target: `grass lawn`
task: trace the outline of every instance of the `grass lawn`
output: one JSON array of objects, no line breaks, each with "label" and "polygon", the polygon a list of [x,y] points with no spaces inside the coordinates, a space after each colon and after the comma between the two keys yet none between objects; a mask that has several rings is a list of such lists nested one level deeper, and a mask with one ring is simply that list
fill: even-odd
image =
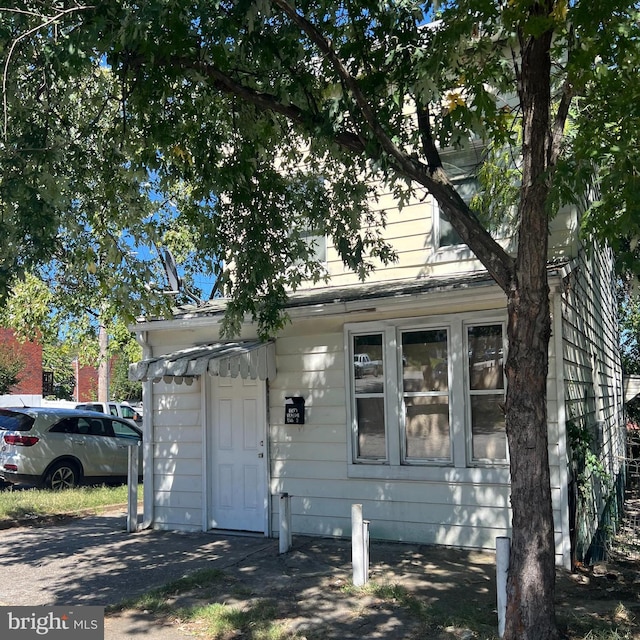
[{"label": "grass lawn", "polygon": [[[102,485],[82,487],[61,491],[54,491],[47,489],[28,489],[12,490],[10,486],[0,492],[0,523],[8,524],[13,521],[22,521],[39,518],[71,515],[86,511],[98,513],[108,507],[127,503],[127,486],[111,486]],[[142,485],[138,485],[138,500],[142,499]]]}]

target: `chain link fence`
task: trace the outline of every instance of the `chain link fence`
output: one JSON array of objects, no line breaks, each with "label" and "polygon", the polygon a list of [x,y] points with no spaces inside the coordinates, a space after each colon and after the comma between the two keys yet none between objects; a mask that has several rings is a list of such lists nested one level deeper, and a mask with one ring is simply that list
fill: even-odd
[{"label": "chain link fence", "polygon": [[640,426],[630,422],[627,428],[626,460],[627,476],[623,516],[618,532],[614,539],[615,550],[616,554],[624,556],[628,559],[640,559]]}]

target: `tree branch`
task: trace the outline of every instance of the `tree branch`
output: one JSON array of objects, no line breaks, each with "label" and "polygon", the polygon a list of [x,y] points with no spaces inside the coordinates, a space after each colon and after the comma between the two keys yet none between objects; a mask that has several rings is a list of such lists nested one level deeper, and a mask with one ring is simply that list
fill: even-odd
[{"label": "tree branch", "polygon": [[[572,100],[575,94],[575,89],[568,74],[563,84],[558,108],[552,123],[551,124],[551,146],[549,156],[549,163],[553,168],[557,163],[561,150],[562,142],[564,135],[564,129],[569,112]],[[575,43],[575,32],[573,27],[571,27],[568,36],[569,43],[568,50],[569,62],[572,57],[573,47]]]},{"label": "tree branch", "polygon": [[564,83],[560,100],[557,111],[551,126],[552,136],[549,157],[549,166],[554,168],[557,163],[561,150],[562,141],[564,137],[564,129],[569,112],[570,107],[574,94],[573,87],[568,79]]},{"label": "tree branch", "polygon": [[431,115],[428,105],[421,105],[416,100],[417,121],[421,139],[423,153],[427,161],[430,171],[434,171],[442,165],[441,159],[433,139],[431,128]]},{"label": "tree branch", "polygon": [[11,13],[15,13],[23,15],[34,16],[40,17],[40,14],[34,11],[27,10],[8,7],[0,7],[0,13],[4,12]]},{"label": "tree branch", "polygon": [[[65,16],[76,12],[95,8],[96,6],[88,5],[86,6],[78,6],[63,10],[41,23],[21,34],[13,40],[9,49],[3,70],[2,86],[3,96],[4,126],[4,138],[7,139],[8,127],[8,110],[7,87],[8,68],[15,49],[19,42],[42,29],[56,22]],[[11,11],[8,9],[0,8],[0,11]],[[12,11],[18,12],[16,9]]]},{"label": "tree branch", "polygon": [[[441,164],[434,170],[423,163],[417,157],[408,155],[393,145],[396,151],[388,157],[391,167],[399,174],[407,177],[426,188],[435,198],[463,240],[472,250],[505,293],[511,288],[514,261],[480,223],[454,188]],[[167,60],[154,59],[154,64],[161,67],[177,66],[195,71],[212,82],[214,89],[242,99],[261,110],[278,113],[313,135],[316,125],[323,124],[318,118],[295,105],[281,103],[275,96],[246,87],[207,62],[173,57]],[[373,158],[364,141],[354,133],[342,130],[334,132],[332,142],[351,152]],[[143,59],[138,59],[130,68],[143,64]]]},{"label": "tree branch", "polygon": [[345,86],[351,93],[373,135],[381,144],[386,153],[395,158],[399,164],[404,164],[408,158],[391,140],[376,117],[373,109],[360,89],[357,81],[349,72],[327,39],[317,30],[315,26],[302,16],[285,0],[272,0],[273,4],[282,10],[311,40],[329,60]]},{"label": "tree branch", "polygon": [[[156,59],[156,64],[163,66],[179,65],[184,68],[194,70],[213,81],[214,88],[224,93],[238,97],[257,107],[262,110],[278,113],[294,123],[309,129],[321,123],[320,119],[295,105],[290,104],[284,105],[273,95],[255,90],[240,83],[206,62],[175,57],[165,62]],[[335,142],[345,149],[357,153],[363,153],[365,149],[364,143],[355,135],[346,131],[335,131]]]},{"label": "tree branch", "polygon": [[415,157],[408,154],[399,148],[389,137],[377,118],[373,109],[362,92],[356,79],[349,72],[328,40],[318,31],[314,25],[296,11],[287,0],[272,0],[273,4],[284,12],[311,40],[328,59],[344,84],[351,93],[364,119],[374,137],[391,159],[391,163],[398,172],[414,180],[426,188],[436,199],[464,241],[474,252],[504,291],[508,292],[511,286],[514,261],[490,235],[473,215],[467,205],[457,193],[441,166],[439,156],[432,140],[427,137],[427,156],[429,163],[428,168]]}]

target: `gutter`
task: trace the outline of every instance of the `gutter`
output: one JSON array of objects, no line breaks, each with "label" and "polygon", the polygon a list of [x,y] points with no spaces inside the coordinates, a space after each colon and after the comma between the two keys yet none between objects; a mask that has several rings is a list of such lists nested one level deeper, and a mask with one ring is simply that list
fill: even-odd
[{"label": "gutter", "polygon": [[[154,506],[154,468],[153,453],[155,437],[153,406],[153,381],[142,382],[143,388],[143,487],[144,492],[143,499],[143,519],[141,529],[152,528],[155,519]],[[148,342],[148,331],[138,331],[135,336],[142,348],[142,359],[152,358],[152,349]]]}]

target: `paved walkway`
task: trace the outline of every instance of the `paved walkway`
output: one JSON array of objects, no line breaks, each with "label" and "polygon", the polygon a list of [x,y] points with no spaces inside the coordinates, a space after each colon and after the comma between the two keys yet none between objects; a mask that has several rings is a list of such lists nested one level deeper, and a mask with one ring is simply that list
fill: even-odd
[{"label": "paved walkway", "polygon": [[[218,593],[215,599],[242,604],[246,595],[238,596],[239,591],[252,597],[277,594],[294,629],[304,635],[305,629],[326,629],[325,638],[408,638],[411,621],[405,607],[389,607],[383,599],[364,602],[362,595],[345,595],[344,587],[351,579],[351,541],[294,537],[292,552],[278,554],[278,541],[261,537],[150,531],[127,534],[125,516],[123,512],[85,517],[54,525],[12,528],[0,532],[1,557],[0,605],[115,605],[203,568],[216,568],[228,575],[227,593]],[[371,575],[378,583],[399,584],[431,603],[444,602],[481,608],[491,621],[495,615],[494,554],[445,550],[426,546],[373,543],[371,547]],[[178,640],[193,636],[176,621],[168,621],[140,611],[127,610],[121,613],[108,613],[105,622],[105,640],[145,639],[158,640]],[[366,604],[367,615],[358,620],[354,612]]]}]

